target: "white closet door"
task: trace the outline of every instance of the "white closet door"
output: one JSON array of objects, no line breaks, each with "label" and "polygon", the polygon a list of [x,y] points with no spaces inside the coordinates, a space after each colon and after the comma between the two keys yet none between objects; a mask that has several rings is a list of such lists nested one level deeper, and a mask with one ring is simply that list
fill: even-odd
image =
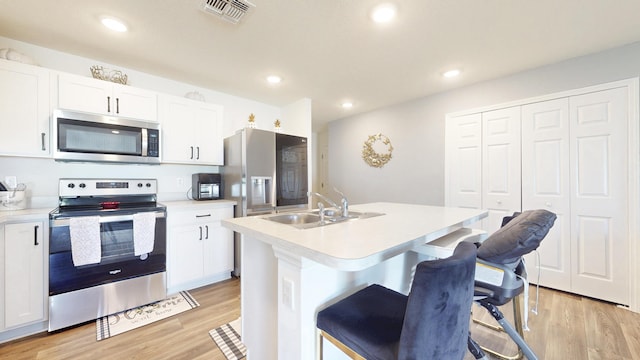
[{"label": "white closet door", "polygon": [[446,171],[445,188],[448,189],[447,193],[446,206],[470,208],[480,208],[482,204],[481,170],[482,172],[482,126],[481,113],[451,118],[446,125],[446,142],[447,146],[445,163],[448,168]]},{"label": "white closet door", "polygon": [[572,265],[573,269],[572,290],[581,294],[622,304],[629,304],[629,272],[628,189],[628,155],[627,134],[628,118],[627,87],[586,94],[570,98],[570,126],[571,136],[570,155],[572,159],[571,180],[573,189],[571,198],[572,234]]},{"label": "white closet door", "polygon": [[[545,209],[558,215],[554,225],[538,249],[540,260],[540,285],[563,290],[571,290],[570,203],[569,114],[569,98],[553,100],[522,106],[522,210]],[[530,281],[537,282],[538,269],[535,267],[538,263],[537,254],[531,253],[525,257]]]},{"label": "white closet door", "polygon": [[490,234],[500,228],[503,217],[511,215],[517,211],[521,211],[521,187],[520,114],[520,106],[482,113],[483,144],[482,149],[482,208],[487,209],[489,213],[488,217],[483,220],[483,229]]}]

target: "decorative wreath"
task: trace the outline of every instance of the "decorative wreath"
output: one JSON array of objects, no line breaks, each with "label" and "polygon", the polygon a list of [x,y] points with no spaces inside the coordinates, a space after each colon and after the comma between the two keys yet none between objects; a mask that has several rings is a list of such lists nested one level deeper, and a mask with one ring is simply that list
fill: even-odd
[{"label": "decorative wreath", "polygon": [[[393,147],[388,137],[379,133],[374,135],[370,135],[364,143],[362,153],[362,157],[365,162],[370,166],[380,168],[382,167],[391,160],[392,156]],[[378,153],[374,150],[373,145],[376,141],[380,141],[387,146],[387,153],[383,154]]]}]

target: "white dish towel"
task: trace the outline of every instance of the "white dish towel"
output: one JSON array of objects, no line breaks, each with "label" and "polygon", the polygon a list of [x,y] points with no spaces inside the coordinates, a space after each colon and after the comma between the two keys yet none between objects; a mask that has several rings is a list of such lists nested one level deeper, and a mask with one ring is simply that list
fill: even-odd
[{"label": "white dish towel", "polygon": [[152,252],[154,247],[155,229],[155,224],[156,214],[153,212],[145,212],[141,213],[137,213],[133,215],[134,243],[134,255],[138,256]]},{"label": "white dish towel", "polygon": [[90,216],[86,217],[71,217],[69,226],[72,255],[72,259],[75,267],[79,266],[97,263],[101,262],[101,245],[99,216]]}]

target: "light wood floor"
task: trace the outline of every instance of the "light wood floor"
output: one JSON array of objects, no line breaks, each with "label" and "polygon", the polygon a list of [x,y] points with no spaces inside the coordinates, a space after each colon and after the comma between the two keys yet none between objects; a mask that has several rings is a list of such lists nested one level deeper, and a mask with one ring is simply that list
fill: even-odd
[{"label": "light wood floor", "polygon": [[[209,330],[235,319],[240,315],[239,280],[233,279],[224,282],[190,291],[200,304],[198,308],[132,331],[96,343],[95,322],[91,322],[52,334],[44,333],[0,345],[0,359],[7,359],[178,359],[197,359],[226,360],[208,334]],[[599,360],[604,359],[640,359],[640,315],[610,304],[556,291],[541,288],[538,315],[531,315],[529,322],[530,331],[524,335],[540,359],[558,360],[575,359]],[[508,343],[493,332],[474,324],[472,331],[475,340],[503,351],[514,352],[514,347],[503,349]],[[485,320],[489,318],[484,309],[475,309],[474,316]],[[504,308],[505,315],[511,315],[511,308]],[[530,303],[536,298],[532,287]],[[470,354],[464,359],[474,359]]]}]

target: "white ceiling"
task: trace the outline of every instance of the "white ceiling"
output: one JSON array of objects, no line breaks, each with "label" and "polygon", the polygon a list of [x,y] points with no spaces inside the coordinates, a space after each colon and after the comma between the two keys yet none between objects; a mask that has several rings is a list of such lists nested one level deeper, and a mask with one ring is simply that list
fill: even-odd
[{"label": "white ceiling", "polygon": [[[251,0],[255,5],[239,24],[235,25],[200,10],[202,0],[0,0],[0,36],[6,37],[118,65],[278,106],[286,105],[305,97],[312,99],[314,129],[318,130],[329,121],[439,92],[640,40],[640,0]],[[369,20],[370,8],[384,1],[395,2],[399,14],[394,22],[381,26]],[[112,15],[125,21],[131,30],[125,34],[110,33],[97,21],[101,15]],[[441,73],[453,67],[460,67],[464,73],[456,79],[442,79]],[[280,75],[284,81],[276,86],[266,84],[265,77],[273,73]],[[351,100],[355,106],[350,110],[343,110],[340,105],[343,100]]]}]

